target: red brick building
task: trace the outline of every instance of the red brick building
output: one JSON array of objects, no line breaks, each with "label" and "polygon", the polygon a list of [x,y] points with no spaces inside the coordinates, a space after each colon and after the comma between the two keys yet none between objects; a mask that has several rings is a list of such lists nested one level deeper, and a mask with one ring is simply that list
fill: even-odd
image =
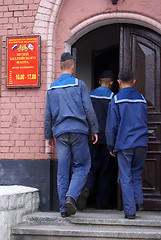
[{"label": "red brick building", "polygon": [[[147,159],[143,179],[145,206],[146,209],[154,210],[161,209],[161,88],[160,79],[161,34],[161,5],[160,0],[130,0],[117,0],[115,5],[113,0],[52,0],[0,0],[0,75],[1,91],[0,102],[0,127],[1,131],[0,148],[0,184],[21,184],[40,188],[42,210],[57,209],[56,180],[56,151],[50,155],[45,145],[43,127],[46,93],[48,87],[60,74],[59,61],[61,53],[65,51],[71,51],[76,59],[76,74],[78,78],[82,79],[87,83],[89,91],[97,86],[97,77],[101,70],[106,67],[111,68],[115,73],[116,79],[119,69],[123,66],[130,66],[135,72],[137,80],[137,89],[141,91],[148,101],[149,107],[149,145]],[[40,35],[41,39],[41,86],[38,88],[6,88],[6,37],[19,36],[31,36]],[[118,205],[121,200],[118,193]]]}]

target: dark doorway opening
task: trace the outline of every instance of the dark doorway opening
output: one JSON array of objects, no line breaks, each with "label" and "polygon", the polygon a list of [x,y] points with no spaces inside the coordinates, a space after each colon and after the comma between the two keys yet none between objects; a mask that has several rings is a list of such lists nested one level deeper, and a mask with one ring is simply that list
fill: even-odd
[{"label": "dark doorway opening", "polygon": [[119,45],[116,45],[109,48],[98,51],[93,51],[92,56],[92,80],[93,78],[92,84],[92,88],[97,88],[99,85],[99,77],[102,71],[105,70],[112,70],[112,71],[114,74],[114,85],[112,89],[112,90],[115,94],[117,93],[119,89],[117,79],[118,79],[119,65]]}]

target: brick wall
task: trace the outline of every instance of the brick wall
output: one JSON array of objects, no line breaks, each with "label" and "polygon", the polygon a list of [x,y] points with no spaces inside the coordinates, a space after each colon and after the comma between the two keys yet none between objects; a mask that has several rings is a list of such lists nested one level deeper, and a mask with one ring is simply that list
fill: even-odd
[{"label": "brick wall", "polygon": [[34,34],[33,29],[39,5],[39,0],[4,0],[0,2],[0,34],[2,37],[2,43],[0,47],[2,51],[2,61],[1,88],[0,111],[1,121],[0,125],[1,129],[0,158],[3,159],[47,159],[51,157],[47,154],[45,154],[45,145],[43,128],[44,120],[44,113],[46,93],[46,60],[47,56],[46,49],[46,41],[42,39],[41,50],[41,88],[19,89],[7,89],[5,85],[6,67],[6,37],[18,35],[24,36]]}]

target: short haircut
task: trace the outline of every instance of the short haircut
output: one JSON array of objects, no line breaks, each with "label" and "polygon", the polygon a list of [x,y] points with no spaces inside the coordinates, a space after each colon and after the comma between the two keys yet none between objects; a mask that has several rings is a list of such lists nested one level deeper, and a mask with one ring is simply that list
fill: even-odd
[{"label": "short haircut", "polygon": [[99,80],[100,84],[104,83],[109,84],[109,83],[114,81],[113,80],[112,78],[100,78]]},{"label": "short haircut", "polygon": [[75,65],[75,61],[73,59],[69,59],[60,63],[61,70],[65,70],[70,69],[70,68],[74,63]]},{"label": "short haircut", "polygon": [[134,79],[134,75],[133,71],[129,68],[127,67],[123,67],[125,68],[122,68],[118,76],[118,77],[121,81],[126,82],[133,81]]}]

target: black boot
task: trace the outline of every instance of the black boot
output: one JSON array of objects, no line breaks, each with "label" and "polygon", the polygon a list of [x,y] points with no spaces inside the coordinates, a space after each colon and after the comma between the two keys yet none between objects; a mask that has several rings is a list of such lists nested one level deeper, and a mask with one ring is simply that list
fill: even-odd
[{"label": "black boot", "polygon": [[71,216],[66,212],[61,212],[61,217],[64,218]]},{"label": "black boot", "polygon": [[65,205],[66,207],[66,211],[68,215],[74,215],[76,212],[76,206],[75,201],[72,197],[68,196],[67,198],[66,196],[66,201]]},{"label": "black boot", "polygon": [[125,218],[130,219],[135,219],[135,215],[125,215]]},{"label": "black boot", "polygon": [[136,210],[139,211],[143,211],[144,210],[143,205],[144,204],[136,204]]},{"label": "black boot", "polygon": [[81,193],[79,197],[78,196],[77,205],[78,210],[82,211],[86,208],[88,196],[89,196],[90,190],[88,188],[84,188]]}]

